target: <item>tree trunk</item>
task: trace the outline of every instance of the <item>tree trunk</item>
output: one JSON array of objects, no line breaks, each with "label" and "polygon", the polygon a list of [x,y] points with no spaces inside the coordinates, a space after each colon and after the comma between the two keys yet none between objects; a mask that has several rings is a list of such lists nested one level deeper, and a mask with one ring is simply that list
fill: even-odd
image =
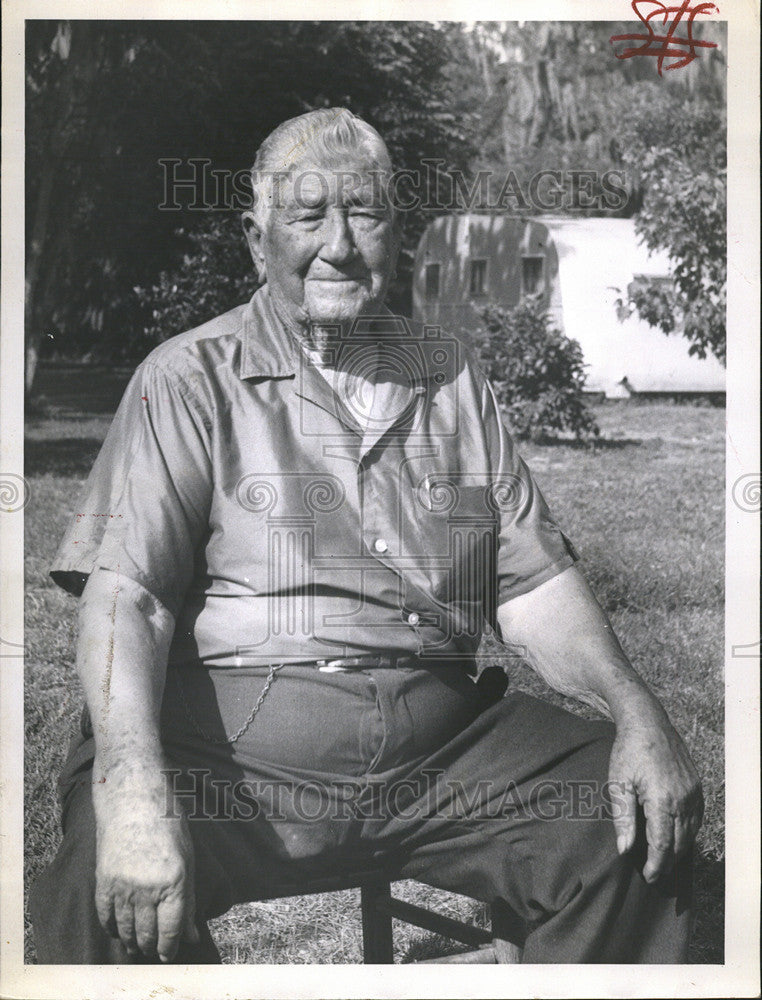
[{"label": "tree trunk", "polygon": [[[64,158],[73,136],[75,114],[89,95],[97,75],[102,49],[96,42],[93,26],[85,22],[60,22],[51,48],[64,64],[50,110],[50,126],[42,150],[42,173],[34,207],[31,237],[26,253],[24,318],[25,326],[25,396],[30,397],[33,388],[46,319],[43,303],[49,298],[45,273],[54,262],[50,261],[50,233],[52,208],[62,204],[62,179],[64,175]],[[57,224],[66,224],[62,218]]]},{"label": "tree trunk", "polygon": [[52,150],[48,149],[44,160],[43,173],[35,209],[32,236],[26,257],[24,314],[25,332],[25,393],[28,398],[33,388],[42,337],[42,326],[43,318],[39,316],[38,301],[38,290],[43,253],[47,237],[51,200],[58,165],[53,159]]}]

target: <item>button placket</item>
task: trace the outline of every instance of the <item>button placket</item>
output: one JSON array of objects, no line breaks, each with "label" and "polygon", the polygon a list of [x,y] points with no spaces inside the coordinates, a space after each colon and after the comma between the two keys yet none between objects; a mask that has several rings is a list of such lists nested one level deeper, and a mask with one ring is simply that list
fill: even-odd
[{"label": "button placket", "polygon": [[361,456],[358,466],[358,491],[362,501],[363,534],[366,546],[374,558],[386,565],[385,560],[378,557],[389,556],[394,540],[390,543],[389,535],[384,533],[382,511],[380,504],[381,497],[375,485],[372,471],[365,462],[365,456]]}]

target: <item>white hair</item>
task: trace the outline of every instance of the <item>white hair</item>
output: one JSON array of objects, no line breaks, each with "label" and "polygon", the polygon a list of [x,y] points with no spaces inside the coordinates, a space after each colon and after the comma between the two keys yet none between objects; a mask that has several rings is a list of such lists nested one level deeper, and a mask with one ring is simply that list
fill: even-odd
[{"label": "white hair", "polygon": [[374,128],[345,108],[332,108],[312,111],[283,122],[264,140],[258,150],[251,173],[253,197],[252,214],[262,233],[273,203],[273,184],[288,175],[298,162],[310,157],[319,163],[343,158],[349,153],[360,153],[370,165],[384,172],[391,172],[391,162],[385,142]]}]

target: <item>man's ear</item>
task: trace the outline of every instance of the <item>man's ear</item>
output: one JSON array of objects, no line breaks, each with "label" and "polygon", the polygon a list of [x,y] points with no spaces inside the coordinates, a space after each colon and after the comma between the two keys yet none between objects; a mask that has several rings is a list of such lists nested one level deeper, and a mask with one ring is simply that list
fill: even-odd
[{"label": "man's ear", "polygon": [[265,258],[263,246],[263,234],[253,212],[246,211],[242,213],[242,227],[259,280],[263,283],[266,279],[266,273]]}]

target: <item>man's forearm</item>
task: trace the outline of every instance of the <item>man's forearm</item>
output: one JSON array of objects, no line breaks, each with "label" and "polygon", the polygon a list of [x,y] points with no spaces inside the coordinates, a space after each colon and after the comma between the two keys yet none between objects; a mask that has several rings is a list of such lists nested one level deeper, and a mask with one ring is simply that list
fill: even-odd
[{"label": "man's forearm", "polygon": [[617,722],[625,721],[634,712],[640,712],[646,705],[650,711],[663,711],[625,655],[606,616],[581,573],[572,567],[532,591],[503,604],[498,610],[498,620],[505,639],[524,647],[526,660],[555,690],[583,701],[607,713]]},{"label": "man's forearm", "polygon": [[169,962],[176,954],[182,936],[198,942],[194,919],[193,849],[184,819],[165,815],[167,789],[159,725],[168,651],[174,627],[172,617],[155,598],[136,583],[112,571],[96,570],[90,577],[81,601],[78,666],[92,718],[96,749],[93,773],[93,804],[95,812],[97,849],[95,903],[101,924],[113,936],[118,936],[129,954],[139,953]]},{"label": "man's forearm", "polygon": [[645,816],[648,852],[642,875],[648,881],[655,881],[675,857],[687,851],[701,823],[703,801],[699,779],[684,743],[671,725],[663,708],[627,660],[608,620],[582,575],[572,567],[525,595],[516,598],[498,608],[498,620],[505,638],[525,647],[527,660],[553,688],[605,710],[616,724],[616,738],[612,745],[608,779],[620,789],[620,808],[613,818],[620,855],[632,849],[636,839],[638,802]]},{"label": "man's forearm", "polygon": [[161,760],[159,717],[166,672],[167,657],[174,626],[172,617],[155,598],[137,583],[112,571],[98,569],[90,577],[80,602],[77,665],[92,719],[96,748],[96,780],[102,779],[115,767],[122,764],[157,765]]}]

